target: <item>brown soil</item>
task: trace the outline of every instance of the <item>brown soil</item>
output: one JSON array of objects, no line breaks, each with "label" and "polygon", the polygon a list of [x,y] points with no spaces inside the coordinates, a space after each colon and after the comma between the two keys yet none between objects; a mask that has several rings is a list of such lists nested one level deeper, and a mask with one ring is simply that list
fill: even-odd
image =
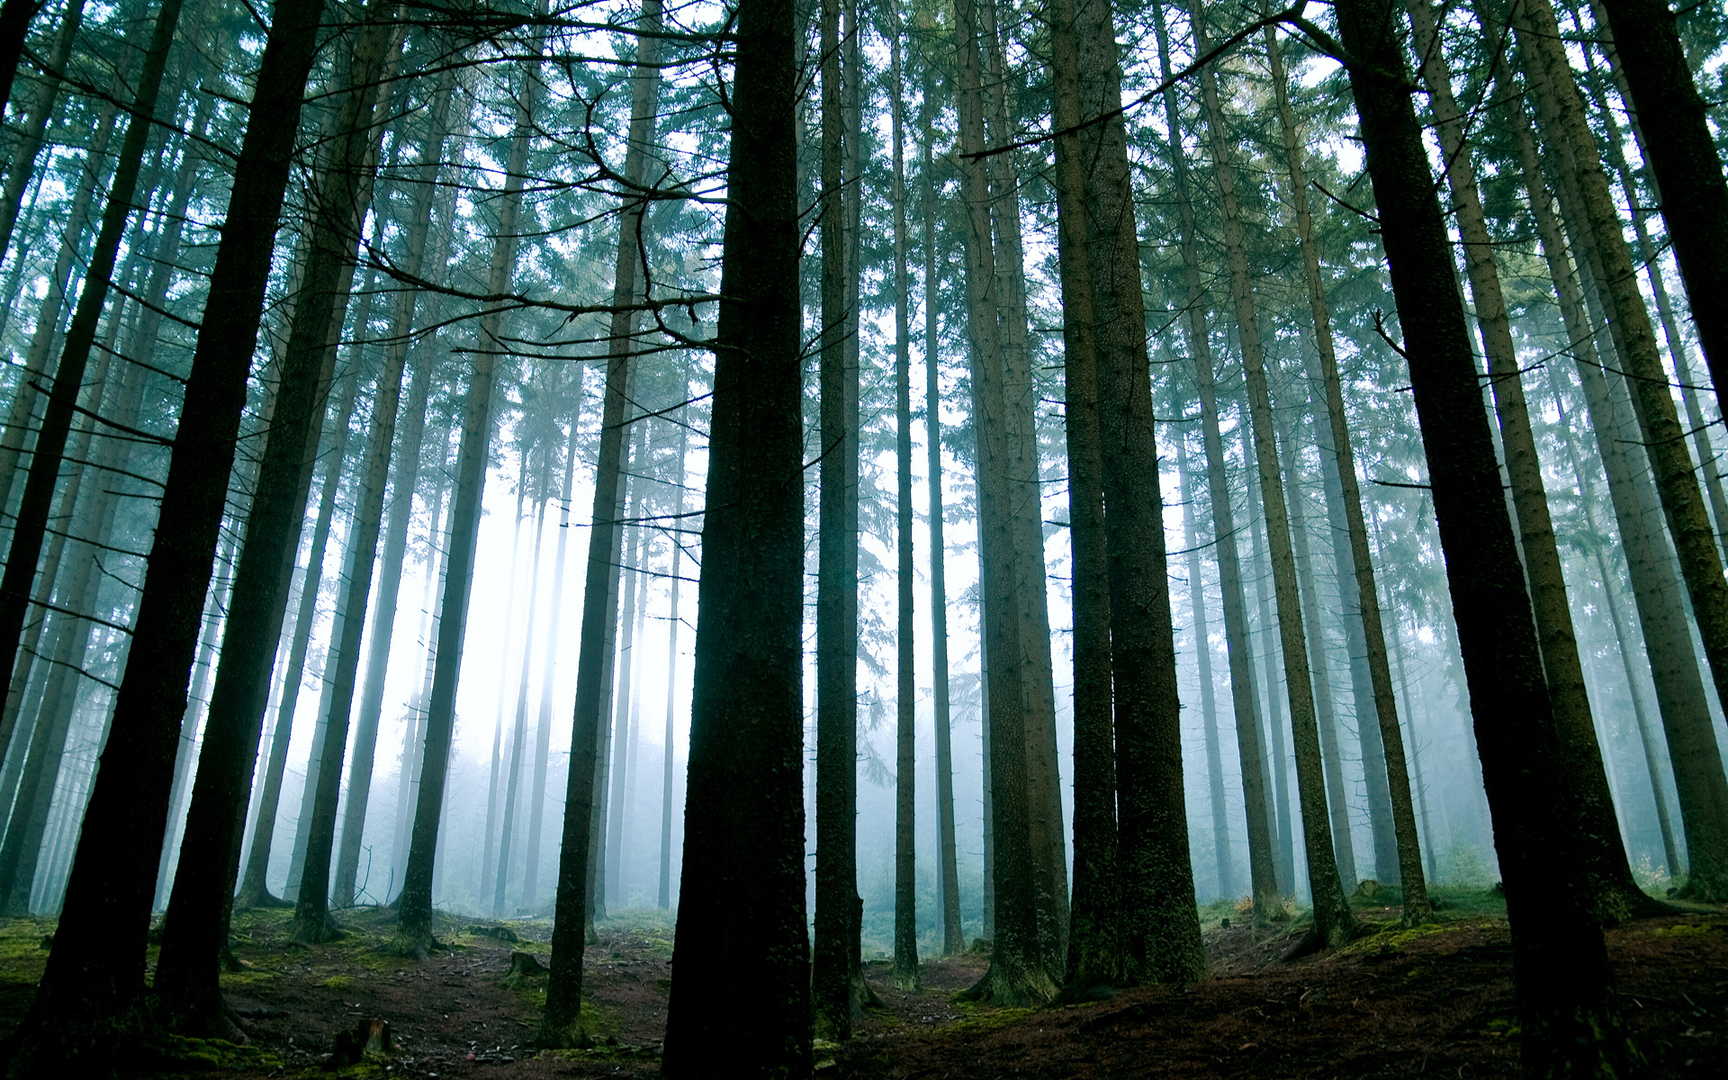
[{"label": "brown soil", "polygon": [[[1001,1009],[955,1004],[954,995],[981,976],[988,960],[972,955],[926,963],[918,991],[900,991],[889,981],[886,961],[866,965],[881,1006],[868,1011],[845,1048],[818,1044],[819,1075],[838,1078],[1393,1077],[1489,1077],[1515,1074],[1517,1037],[1506,926],[1498,916],[1455,916],[1450,922],[1416,931],[1387,930],[1331,954],[1283,963],[1295,930],[1208,927],[1213,979],[1187,988],[1130,990],[1104,1002],[1036,1010]],[[476,932],[471,922],[452,922],[442,929],[450,948],[419,964],[387,955],[384,912],[348,912],[349,938],[311,950],[288,945],[286,913],[254,913],[241,920],[235,952],[249,967],[225,979],[229,997],[253,1037],[247,1047],[208,1042],[177,1045],[174,1066],[139,1076],[519,1078],[550,1077],[654,1077],[670,975],[670,923],[655,914],[602,926],[599,944],[588,949],[591,1050],[537,1053],[532,1046],[545,979],[506,980],[512,950],[546,956],[546,922],[511,922],[517,943]],[[1610,933],[1622,1007],[1654,1077],[1728,1076],[1728,915],[1700,913],[1634,923]],[[0,1036],[16,1024],[41,965],[35,946],[50,925],[15,919],[0,929]],[[333,1074],[320,1068],[339,1032],[368,1017],[389,1021],[394,1052]],[[724,1068],[725,1048],[717,1047],[715,1076],[748,1075]],[[1395,910],[1363,912],[1384,919]]]}]

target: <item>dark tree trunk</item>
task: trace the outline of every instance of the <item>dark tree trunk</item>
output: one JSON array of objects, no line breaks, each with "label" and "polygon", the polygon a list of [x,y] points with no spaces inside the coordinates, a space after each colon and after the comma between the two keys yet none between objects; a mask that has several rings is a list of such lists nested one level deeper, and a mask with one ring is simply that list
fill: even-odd
[{"label": "dark tree trunk", "polygon": [[[0,113],[9,101],[17,69],[21,60],[30,24],[44,4],[44,0],[6,0],[0,7]],[[5,250],[0,246],[0,256]]]},{"label": "dark tree trunk", "polygon": [[856,860],[858,589],[857,483],[859,450],[857,427],[858,375],[848,345],[858,331],[859,320],[851,282],[857,272],[857,237],[850,225],[850,189],[861,181],[847,166],[853,136],[847,121],[852,97],[860,93],[851,65],[845,63],[847,48],[842,23],[843,0],[823,0],[821,7],[821,250],[820,429],[816,627],[816,737],[815,908],[812,926],[812,995],[817,1034],[834,1041],[847,1038],[863,999],[862,976],[857,963],[861,927]]},{"label": "dark tree trunk", "polygon": [[[464,396],[447,559],[432,657],[432,678],[427,697],[423,754],[402,891],[398,899],[399,931],[396,947],[408,955],[423,956],[432,948],[433,885],[455,719],[455,705],[493,423],[493,401],[499,358],[484,344],[473,353],[473,366]],[[503,185],[495,200],[497,212],[486,284],[489,293],[508,292],[514,274],[520,237],[518,227],[528,154],[534,134],[539,81],[533,68],[525,65],[513,132],[506,157]],[[494,312],[481,319],[477,337],[482,344],[498,340],[500,316]]]},{"label": "dark tree trunk", "polygon": [[[132,212],[170,50],[182,7],[181,0],[164,0],[157,11],[114,174],[107,195],[102,220],[38,428],[0,585],[0,677],[10,686],[36,577],[68,435],[118,258],[120,246]],[[16,63],[16,54],[7,65],[5,22],[27,3],[23,0],[11,0],[0,13],[0,102],[4,102]],[[9,743],[11,731],[0,731],[0,751]],[[21,47],[24,25],[18,25],[18,43]],[[27,22],[33,12],[16,14]]]},{"label": "dark tree trunk", "polygon": [[960,913],[952,758],[943,498],[942,481],[939,350],[940,307],[937,262],[936,202],[933,156],[936,79],[935,64],[923,56],[921,124],[923,287],[925,387],[924,402],[930,544],[930,579],[932,622],[932,703],[935,749],[938,875],[944,955],[956,955],[967,948]]},{"label": "dark tree trunk", "polygon": [[1619,70],[1623,73],[1649,165],[1658,190],[1661,209],[1685,287],[1700,345],[1721,403],[1728,392],[1728,309],[1720,301],[1728,292],[1728,263],[1721,255],[1728,247],[1728,189],[1718,148],[1708,125],[1706,104],[1699,92],[1679,41],[1676,16],[1666,0],[1602,0]]},{"label": "dark tree trunk", "polygon": [[1442,216],[1398,44],[1391,0],[1341,0],[1335,6],[1342,43],[1354,61],[1348,69],[1405,346],[1470,695],[1513,933],[1514,971],[1523,1025],[1522,1050],[1527,1072],[1542,1075],[1596,1075],[1630,1069],[1630,1050],[1620,1027],[1601,930],[1587,905],[1567,801],[1571,797],[1531,612],[1501,486]]},{"label": "dark tree trunk", "polygon": [[[17,223],[25,192],[36,172],[35,165],[60,89],[59,72],[65,71],[82,19],[84,0],[69,0],[62,13],[43,84],[21,124],[22,134],[13,149],[3,188],[0,192],[0,263],[4,262]],[[4,22],[12,7],[28,4],[33,0],[9,0],[0,11],[0,24]],[[8,99],[7,93],[0,91],[0,113]],[[4,49],[5,28],[0,28],[0,50]],[[0,52],[0,65],[5,62]],[[21,250],[18,262],[23,261]]]},{"label": "dark tree trunk", "polygon": [[730,189],[752,194],[727,206],[719,313],[707,507],[700,591],[684,853],[663,1072],[673,1079],[712,1075],[715,1047],[724,1045],[734,1067],[763,1078],[803,1078],[811,1071],[809,974],[804,895],[801,662],[803,560],[799,246],[795,129],[796,83],[793,5],[787,0],[740,0],[733,90]]},{"label": "dark tree trunk", "polygon": [[906,250],[907,224],[903,86],[899,26],[892,23],[884,28],[891,50],[891,111],[893,159],[895,335],[896,461],[897,632],[894,976],[903,987],[914,988],[918,983],[915,816],[916,673],[912,477],[909,296],[910,286]]},{"label": "dark tree trunk", "polygon": [[11,1076],[41,1075],[58,1062],[82,1058],[99,1069],[112,1053],[116,1021],[123,1024],[142,993],[150,898],[166,815],[172,762],[245,399],[246,369],[232,358],[251,354],[259,324],[265,284],[306,82],[314,54],[323,0],[282,0],[276,6],[252,98],[250,115],[266,122],[247,125],[233,186],[163,495],[160,518],[177,526],[153,545],[129,657],[71,871],[59,928],[35,1002],[13,1049]]},{"label": "dark tree trunk", "polygon": [[[637,318],[624,307],[639,302],[646,284],[640,276],[648,203],[644,200],[625,206],[614,252],[613,311],[609,329],[611,352],[606,361],[588,551],[584,568],[584,597],[577,649],[577,680],[555,901],[551,964],[540,1041],[557,1047],[581,1041],[582,966],[588,931],[594,915],[592,902],[600,853],[596,823],[597,783],[610,680],[611,629],[617,622],[617,581],[622,535],[619,523],[625,486],[625,430],[629,399],[630,357]],[[643,61],[634,73],[625,171],[633,183],[647,183],[657,112],[659,39],[653,35],[661,25],[662,0],[644,0],[637,24],[647,33],[637,38],[637,59]]]},{"label": "dark tree trunk", "polygon": [[[191,1033],[230,1033],[218,985],[254,763],[322,420],[335,349],[352,280],[354,251],[371,192],[369,178],[377,131],[370,122],[394,34],[387,24],[361,31],[345,85],[353,87],[336,120],[335,137],[320,177],[318,206],[288,340],[278,372],[277,390],[234,578],[229,614],[180,857],[183,863],[204,868],[202,873],[178,875],[165,918],[155,985],[179,1027]],[[375,0],[372,10],[384,15],[391,4]]]},{"label": "dark tree trunk", "polygon": [[[359,707],[354,756],[343,815],[332,897],[339,904],[357,903],[358,866],[372,784],[376,743],[415,492],[418,486],[428,401],[436,360],[429,351],[416,357],[396,460],[379,577],[379,592],[369,635],[366,674]],[[401,264],[406,274],[419,275],[426,260],[427,239],[431,226],[436,177],[451,114],[453,77],[446,76],[435,93],[417,163],[427,173],[419,178],[405,224],[407,230]],[[391,334],[402,335],[387,346],[385,370],[406,363],[407,358],[397,359],[394,353],[408,349],[407,335],[414,325],[419,290],[403,289],[397,296],[391,319]]]},{"label": "dark tree trunk", "polygon": [[[1182,234],[1181,251],[1186,287],[1184,331],[1199,404],[1213,536],[1219,570],[1224,628],[1246,821],[1252,901],[1256,918],[1265,918],[1277,910],[1279,889],[1273,852],[1273,824],[1253,667],[1246,599],[1237,544],[1237,526],[1229,489],[1207,320],[1208,303],[1204,287],[1203,266],[1186,153],[1181,140],[1182,129],[1174,90],[1165,90],[1162,100]],[[1165,19],[1154,18],[1161,76],[1169,82],[1171,70]]]}]

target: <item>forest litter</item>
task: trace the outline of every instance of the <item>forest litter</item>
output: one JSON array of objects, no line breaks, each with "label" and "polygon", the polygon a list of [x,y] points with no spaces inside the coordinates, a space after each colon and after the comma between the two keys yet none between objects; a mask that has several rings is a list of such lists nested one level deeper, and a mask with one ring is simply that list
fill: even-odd
[{"label": "forest litter", "polygon": [[[1515,1076],[1518,1040],[1506,924],[1491,899],[1444,909],[1441,922],[1401,929],[1395,906],[1359,910],[1371,933],[1338,950],[1290,963],[1279,959],[1305,928],[1301,919],[1259,927],[1237,914],[1204,913],[1211,978],[1188,987],[1128,989],[1103,1002],[1038,1009],[1002,1009],[956,1002],[956,995],[980,977],[990,961],[978,952],[924,962],[917,990],[895,987],[885,958],[866,959],[864,969],[880,1003],[864,1012],[849,1043],[818,1045],[817,1075],[847,1080],[934,1078],[1298,1077]],[[534,1045],[543,999],[551,923],[544,918],[485,924],[447,920],[440,930],[443,947],[421,963],[389,954],[390,915],[380,909],[357,909],[342,916],[350,935],[329,947],[291,948],[289,913],[257,910],[236,916],[235,953],[243,968],[223,978],[229,1004],[251,1036],[247,1045],[184,1039],[158,1048],[131,1073],[141,1077],[317,1078],[656,1077],[671,971],[670,920],[661,912],[631,912],[601,924],[586,975],[589,1047],[543,1052]],[[1654,1076],[1717,1078],[1728,1070],[1728,915],[1689,913],[1627,924],[1608,933],[1623,1013]],[[0,1031],[8,1034],[22,1016],[46,956],[39,943],[53,927],[46,919],[12,919],[0,925]],[[715,1077],[747,1075],[728,1069],[724,1046],[715,1048]]]}]

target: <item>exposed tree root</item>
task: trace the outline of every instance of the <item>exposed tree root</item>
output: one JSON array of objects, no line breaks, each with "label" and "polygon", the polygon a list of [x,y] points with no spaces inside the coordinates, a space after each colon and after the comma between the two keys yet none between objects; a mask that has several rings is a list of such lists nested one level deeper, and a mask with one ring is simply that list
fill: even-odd
[{"label": "exposed tree root", "polygon": [[1047,974],[1024,965],[1005,962],[999,954],[993,958],[991,965],[975,984],[955,997],[956,1001],[1008,1007],[1037,1007],[1053,1001],[1057,995],[1057,987]]}]

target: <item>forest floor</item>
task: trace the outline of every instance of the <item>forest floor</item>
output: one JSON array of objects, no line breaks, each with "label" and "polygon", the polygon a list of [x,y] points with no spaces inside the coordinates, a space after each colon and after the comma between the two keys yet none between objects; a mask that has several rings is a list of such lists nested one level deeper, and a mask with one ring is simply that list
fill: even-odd
[{"label": "forest floor", "polygon": [[[857,1080],[930,1078],[1303,1077],[1513,1076],[1518,1040],[1503,906],[1491,894],[1446,893],[1441,922],[1415,930],[1397,930],[1397,908],[1360,900],[1359,916],[1382,929],[1340,950],[1287,963],[1280,958],[1302,932],[1302,920],[1256,929],[1227,905],[1201,912],[1213,970],[1209,981],[1180,989],[1140,988],[1097,1003],[1029,1010],[957,1004],[953,996],[983,973],[987,958],[971,955],[926,962],[919,991],[901,992],[889,982],[886,959],[866,963],[866,973],[882,1002],[861,1019],[854,1039],[843,1048],[818,1043],[819,1076]],[[246,969],[223,977],[229,999],[252,1034],[247,1045],[178,1040],[159,1058],[138,1061],[137,1076],[487,1078],[654,1077],[670,979],[671,922],[663,912],[632,912],[603,924],[587,958],[591,1050],[537,1052],[530,1046],[543,998],[544,976],[507,976],[513,951],[547,958],[550,924],[544,919],[495,922],[446,918],[438,936],[451,947],[420,964],[388,954],[388,913],[364,908],[343,914],[348,937],[311,950],[288,942],[288,912],[258,911],[236,917],[234,950]],[[1622,1008],[1655,1077],[1728,1077],[1728,913],[1700,912],[1632,923],[1609,934]],[[50,920],[0,921],[0,1038],[9,1033],[28,1005],[45,959]],[[393,1051],[336,1070],[327,1059],[339,1034],[372,1017],[390,1023]],[[725,1068],[725,1047],[715,1047],[716,1078],[742,1074]]]}]

